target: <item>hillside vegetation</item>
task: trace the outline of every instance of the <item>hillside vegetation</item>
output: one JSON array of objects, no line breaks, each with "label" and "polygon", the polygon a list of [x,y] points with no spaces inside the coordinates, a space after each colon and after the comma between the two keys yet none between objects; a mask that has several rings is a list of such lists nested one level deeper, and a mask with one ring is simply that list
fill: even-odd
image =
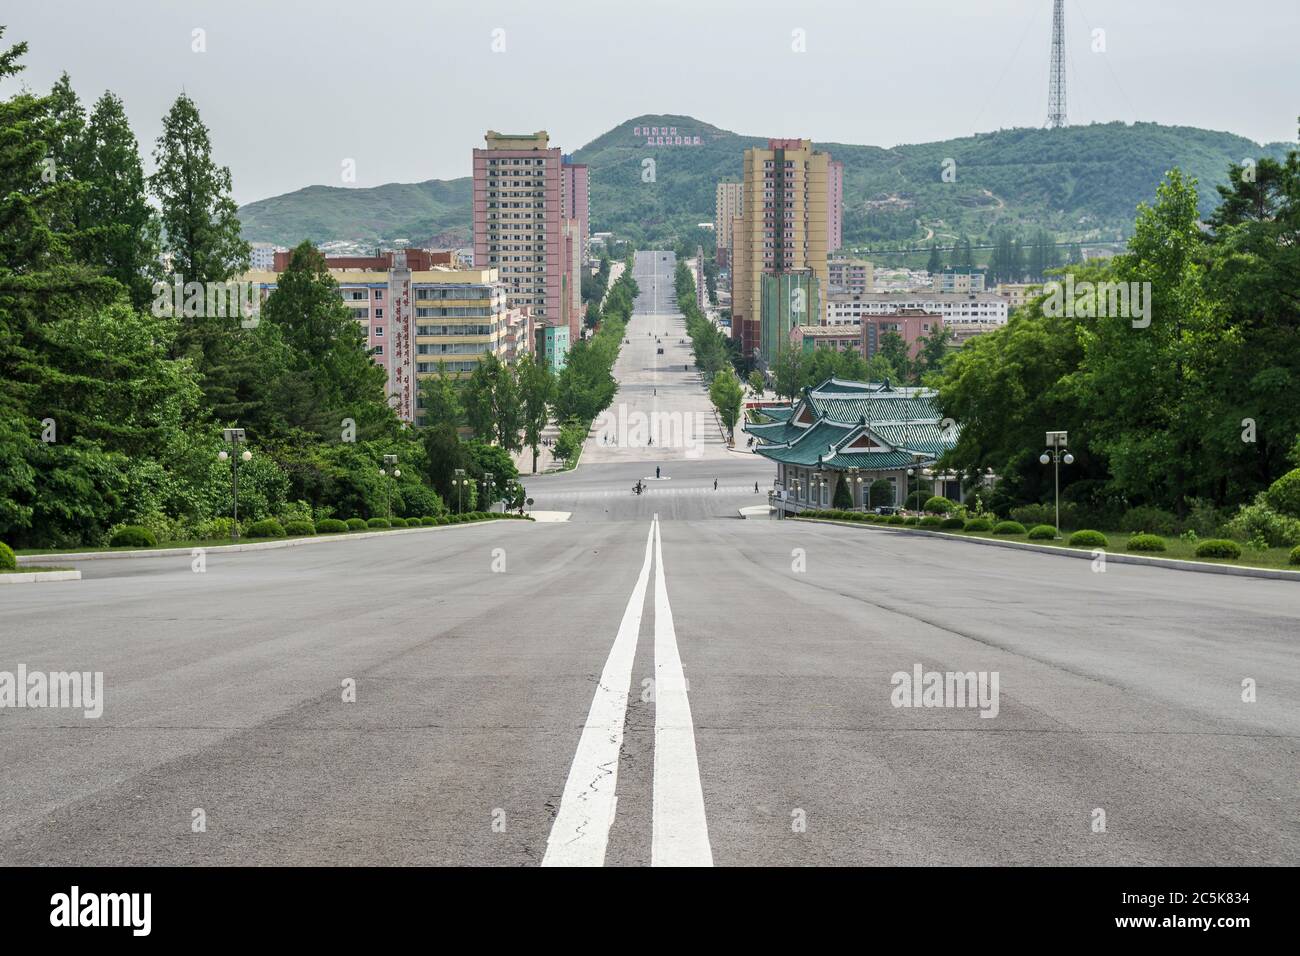
[{"label": "hillside vegetation", "polygon": [[[1165,172],[1176,166],[1198,181],[1203,218],[1217,205],[1216,186],[1226,183],[1228,167],[1249,157],[1284,157],[1285,144],[1261,146],[1234,134],[1193,128],[1116,122],[1056,130],[1013,129],[958,139],[892,148],[817,142],[845,165],[845,245],[920,242],[932,233],[940,245],[963,233],[980,239],[1000,225],[1026,230],[1042,226],[1063,239],[1113,239],[1130,230],[1136,205],[1151,199]],[[666,243],[696,236],[696,223],[713,220],[715,183],[740,176],[743,149],[766,143],[766,137],[742,136],[684,116],[658,115],[633,118],[576,151],[575,160],[591,166],[592,230],[608,230],[643,243]],[[418,244],[467,245],[471,233],[469,177],[359,189],[316,186],[250,204],[240,209],[245,238],[289,245],[305,239],[383,241],[404,238]],[[676,126],[680,135],[702,138],[699,146],[650,147],[632,131],[639,126]],[[955,161],[956,181],[943,182],[944,161]],[[647,174],[646,158],[654,160],[653,177]]]}]

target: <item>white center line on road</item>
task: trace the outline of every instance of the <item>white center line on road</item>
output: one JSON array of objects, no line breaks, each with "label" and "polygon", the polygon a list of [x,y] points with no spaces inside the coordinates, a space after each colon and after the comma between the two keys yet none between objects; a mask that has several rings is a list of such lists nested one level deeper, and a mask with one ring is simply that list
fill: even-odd
[{"label": "white center line on road", "polygon": [[603,866],[609,833],[615,817],[617,776],[633,667],[649,575],[655,530],[653,521],[647,537],[642,568],[628,602],[616,637],[602,672],[568,777],[557,815],[550,832],[542,866]]},{"label": "white center line on road", "polygon": [[665,580],[658,515],[652,524],[655,542],[655,735],[651,866],[713,866],[690,707]]}]

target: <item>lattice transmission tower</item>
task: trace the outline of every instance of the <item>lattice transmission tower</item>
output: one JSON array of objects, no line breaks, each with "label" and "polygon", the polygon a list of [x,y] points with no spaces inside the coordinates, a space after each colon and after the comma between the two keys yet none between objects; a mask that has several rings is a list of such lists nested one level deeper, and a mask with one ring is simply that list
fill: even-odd
[{"label": "lattice transmission tower", "polygon": [[1064,0],[1054,0],[1053,30],[1048,99],[1049,106],[1047,124],[1049,128],[1059,128],[1067,126],[1066,91],[1066,77],[1064,53]]}]

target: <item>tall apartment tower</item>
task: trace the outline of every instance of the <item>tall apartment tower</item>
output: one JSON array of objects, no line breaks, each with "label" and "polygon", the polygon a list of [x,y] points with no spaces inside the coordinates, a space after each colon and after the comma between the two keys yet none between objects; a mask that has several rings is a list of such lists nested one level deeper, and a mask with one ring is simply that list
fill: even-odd
[{"label": "tall apartment tower", "polygon": [[722,266],[728,264],[732,243],[732,221],[743,215],[743,184],[738,182],[717,183],[715,197],[715,238],[718,264]]},{"label": "tall apartment tower", "polygon": [[769,365],[788,344],[789,330],[795,325],[820,324],[824,297],[829,286],[827,250],[830,233],[828,220],[829,154],[813,150],[810,140],[772,138],[766,148],[751,148],[744,151],[743,208],[741,220],[733,221],[732,310],[732,335],[738,339],[742,353]]},{"label": "tall apartment tower", "polygon": [[562,159],[561,173],[562,177],[561,195],[562,205],[562,218],[576,220],[580,223],[582,261],[585,262],[589,254],[589,212],[590,206],[589,169],[587,164],[574,164],[570,155],[564,155]]},{"label": "tall apartment tower", "polygon": [[562,150],[550,147],[548,134],[543,130],[529,135],[507,135],[488,130],[485,138],[486,148],[473,150],[473,219],[474,259],[476,267],[497,269],[510,307],[530,307],[538,325],[559,325],[569,316],[564,304],[566,261],[562,209]]},{"label": "tall apartment tower", "polygon": [[828,253],[833,253],[843,246],[843,178],[844,166],[842,161],[831,160],[828,165],[828,185],[827,189],[828,203]]}]

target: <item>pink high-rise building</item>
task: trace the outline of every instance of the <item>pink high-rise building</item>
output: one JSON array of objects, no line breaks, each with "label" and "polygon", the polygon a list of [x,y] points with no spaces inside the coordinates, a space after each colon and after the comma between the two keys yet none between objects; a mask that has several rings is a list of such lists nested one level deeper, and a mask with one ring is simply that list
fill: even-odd
[{"label": "pink high-rise building", "polygon": [[828,231],[828,240],[827,251],[832,254],[843,246],[843,176],[844,166],[842,161],[831,160],[828,165],[827,215]]},{"label": "pink high-rise building", "polygon": [[563,298],[568,284],[562,280],[570,264],[566,262],[562,207],[562,156],[560,148],[551,148],[546,131],[523,135],[504,135],[491,130],[485,136],[486,148],[473,150],[473,226],[475,266],[498,270],[511,307],[528,307],[539,324],[558,325],[568,317]]},{"label": "pink high-rise building", "polygon": [[564,156],[561,169],[562,177],[562,218],[576,220],[580,223],[581,237],[581,253],[584,263],[589,253],[589,209],[590,205],[589,190],[589,172],[587,164],[574,164],[569,156]]}]

